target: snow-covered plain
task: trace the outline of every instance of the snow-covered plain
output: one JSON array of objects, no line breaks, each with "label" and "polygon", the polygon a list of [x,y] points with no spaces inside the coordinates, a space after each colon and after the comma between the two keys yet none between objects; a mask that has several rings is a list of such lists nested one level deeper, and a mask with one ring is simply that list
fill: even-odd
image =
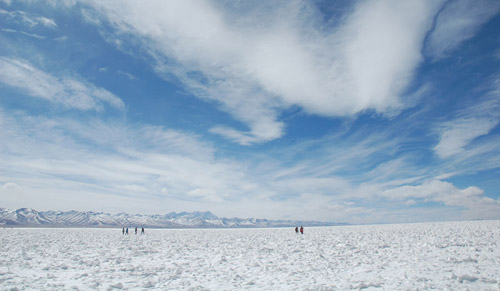
[{"label": "snow-covered plain", "polygon": [[500,290],[500,221],[478,221],[474,222],[460,222],[306,228],[303,236],[288,228],[256,229],[146,229],[146,235],[122,235],[121,229],[0,229],[0,290],[65,290],[69,289],[94,290],[128,289],[137,290],[149,289],[164,290],[232,290],[247,289],[270,290],[345,290],[356,289],[379,290],[409,290],[424,289],[447,290]]}]

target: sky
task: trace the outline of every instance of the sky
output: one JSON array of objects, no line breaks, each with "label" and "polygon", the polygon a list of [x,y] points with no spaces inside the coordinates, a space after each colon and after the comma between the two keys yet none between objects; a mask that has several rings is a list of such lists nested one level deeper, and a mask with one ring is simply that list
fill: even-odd
[{"label": "sky", "polygon": [[500,2],[495,0],[363,1],[160,1],[110,1],[88,0],[12,1],[0,0],[0,207],[16,209],[101,211],[111,213],[163,214],[174,211],[210,211],[221,217],[313,220],[355,223],[392,223],[488,219],[500,219]]}]

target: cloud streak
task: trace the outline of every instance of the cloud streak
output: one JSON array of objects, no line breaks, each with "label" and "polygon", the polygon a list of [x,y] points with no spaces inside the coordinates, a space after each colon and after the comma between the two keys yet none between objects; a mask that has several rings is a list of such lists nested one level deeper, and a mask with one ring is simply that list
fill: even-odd
[{"label": "cloud streak", "polygon": [[433,150],[442,158],[447,158],[463,152],[467,146],[477,138],[486,135],[500,123],[500,83],[497,79],[493,84],[492,90],[480,98],[478,103],[467,107],[461,110],[456,113],[457,117],[449,121],[444,122],[437,125],[439,136],[439,141]]},{"label": "cloud streak", "polygon": [[46,17],[34,15],[30,13],[27,13],[23,11],[7,11],[0,8],[0,14],[9,19],[10,22],[16,22],[23,25],[27,26],[31,28],[38,26],[42,26],[48,28],[54,29],[58,27],[54,20]]},{"label": "cloud streak", "polygon": [[51,102],[60,104],[68,108],[72,108],[82,110],[87,110],[104,111],[104,104],[107,104],[121,111],[124,107],[124,103],[121,99],[105,89],[99,88],[91,84],[68,77],[56,77],[36,68],[25,60],[5,57],[0,57],[0,82],[4,84],[21,90],[25,92],[30,96],[47,100]]},{"label": "cloud streak", "polygon": [[45,39],[45,37],[37,34],[29,33],[22,31],[20,31],[12,29],[2,28],[3,33],[4,32],[13,33],[17,33],[34,38],[39,39]]},{"label": "cloud streak", "polygon": [[465,41],[473,37],[481,26],[489,21],[500,9],[500,3],[497,1],[483,0],[479,1],[457,0],[452,1],[448,1],[437,17],[436,22],[436,26],[430,35],[428,41],[425,51],[429,55],[435,60],[443,59],[452,51],[456,49]]},{"label": "cloud streak", "polygon": [[498,124],[499,120],[484,119],[478,118],[466,119],[468,118],[463,118],[448,122],[441,125],[443,127],[439,142],[434,148],[435,152],[442,158],[447,158],[463,152],[465,147],[475,139],[488,133]]}]

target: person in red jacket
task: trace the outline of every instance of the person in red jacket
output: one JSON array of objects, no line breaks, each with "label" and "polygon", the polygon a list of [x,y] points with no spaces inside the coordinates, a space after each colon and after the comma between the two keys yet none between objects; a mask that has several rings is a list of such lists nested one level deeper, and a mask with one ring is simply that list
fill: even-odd
[{"label": "person in red jacket", "polygon": [[303,228],[301,225],[300,229],[300,233],[303,234],[304,229]]}]

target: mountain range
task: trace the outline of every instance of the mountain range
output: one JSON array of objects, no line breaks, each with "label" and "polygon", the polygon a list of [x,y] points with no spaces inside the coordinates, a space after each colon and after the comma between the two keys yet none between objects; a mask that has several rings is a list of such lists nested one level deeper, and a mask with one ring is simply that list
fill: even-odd
[{"label": "mountain range", "polygon": [[206,212],[173,212],[162,215],[150,215],[121,213],[115,214],[88,211],[84,212],[80,211],[39,211],[29,208],[22,208],[15,210],[0,208],[0,226],[19,227],[133,227],[137,226],[141,227],[158,228],[237,228],[270,227],[317,226],[328,226],[345,225],[345,223],[322,222],[316,221],[273,220],[249,218],[221,218],[208,211]]}]

